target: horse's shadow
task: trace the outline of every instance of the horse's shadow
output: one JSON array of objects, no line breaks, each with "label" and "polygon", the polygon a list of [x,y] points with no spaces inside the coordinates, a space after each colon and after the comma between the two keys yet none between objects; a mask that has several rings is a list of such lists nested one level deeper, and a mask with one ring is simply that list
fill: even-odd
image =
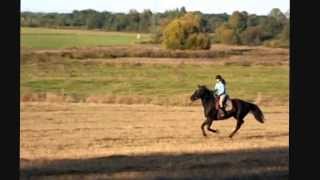
[{"label": "horse's shadow", "polygon": [[182,179],[240,179],[244,178],[267,179],[288,179],[288,148],[282,148],[274,148],[259,150],[245,150],[231,151],[219,153],[194,153],[172,154],[155,154],[130,156],[122,155],[83,159],[44,160],[32,160],[20,159],[20,179],[41,178],[62,178],[81,179],[84,177],[91,179],[103,178],[101,179],[170,179],[175,178]]}]

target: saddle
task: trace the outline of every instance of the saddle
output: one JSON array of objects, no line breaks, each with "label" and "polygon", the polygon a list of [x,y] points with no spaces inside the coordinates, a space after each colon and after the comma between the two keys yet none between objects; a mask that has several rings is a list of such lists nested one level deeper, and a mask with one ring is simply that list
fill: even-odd
[{"label": "saddle", "polygon": [[[233,106],[232,107],[232,102],[229,96],[230,95],[226,95],[226,96],[223,102],[222,103],[225,110],[226,112],[227,110],[227,112],[232,110]],[[219,107],[219,97],[217,97],[216,100],[216,108],[218,111]]]},{"label": "saddle", "polygon": [[224,113],[219,107],[219,98],[221,97],[216,97],[216,109],[218,113],[217,114],[217,118],[219,119],[221,117],[227,116],[225,115],[230,113],[230,112],[233,108],[232,106],[232,102],[228,95],[226,95],[226,98],[225,96],[223,103],[222,101],[223,108],[221,109],[224,109]]}]

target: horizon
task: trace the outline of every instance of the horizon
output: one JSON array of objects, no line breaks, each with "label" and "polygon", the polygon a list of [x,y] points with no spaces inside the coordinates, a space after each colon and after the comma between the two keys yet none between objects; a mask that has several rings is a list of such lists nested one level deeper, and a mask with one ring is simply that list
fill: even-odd
[{"label": "horizon", "polygon": [[[91,0],[90,2],[82,0],[77,0],[77,3],[72,3],[76,0],[70,0],[66,2],[62,0],[49,0],[45,1],[31,0],[21,0],[21,12],[48,13],[71,13],[74,11],[78,11],[90,9],[94,10],[98,12],[103,12],[105,11],[113,13],[127,13],[133,9],[140,13],[148,9],[155,13],[162,13],[169,10],[174,10],[178,8],[184,7],[188,11],[199,11],[205,14],[231,14],[235,11],[245,11],[250,14],[263,15],[267,15],[274,8],[278,8],[284,13],[290,10],[290,1],[281,1],[271,0],[267,2],[263,2],[256,0],[242,0],[241,2],[233,0],[228,0],[228,3],[223,2],[220,0],[200,0],[204,3],[197,3],[191,0],[183,0],[175,1],[163,0],[160,2],[167,2],[165,3],[161,3],[157,0],[135,0],[137,1],[123,0],[127,3],[120,3],[116,0]],[[67,8],[69,7],[75,7],[73,8]]]}]

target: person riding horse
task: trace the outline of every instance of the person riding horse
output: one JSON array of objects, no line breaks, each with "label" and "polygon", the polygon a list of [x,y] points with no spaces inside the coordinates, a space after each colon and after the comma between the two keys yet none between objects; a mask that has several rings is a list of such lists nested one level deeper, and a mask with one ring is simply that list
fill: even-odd
[{"label": "person riding horse", "polygon": [[225,106],[224,105],[225,99],[227,96],[226,86],[226,82],[222,77],[221,75],[216,75],[216,83],[214,87],[214,92],[216,96],[216,108],[220,113],[220,117],[224,117],[226,114]]},{"label": "person riding horse", "polygon": [[[212,90],[202,85],[198,85],[198,87],[193,93],[190,97],[191,102],[201,99],[201,105],[202,103],[205,119],[201,126],[201,131],[202,129],[203,136],[207,136],[205,132],[205,126],[207,126],[207,130],[217,134],[219,130],[211,128],[213,121],[224,120],[228,119],[231,117],[235,118],[237,121],[236,127],[232,133],[228,136],[231,138],[235,135],[240,128],[244,122],[244,119],[249,112],[251,112],[256,120],[261,123],[264,123],[265,118],[263,113],[259,107],[255,104],[239,99],[235,98],[236,99],[230,99],[227,95],[226,98],[232,105],[232,110],[228,111],[223,118],[219,118],[219,114],[214,106],[216,106],[215,96]],[[222,78],[217,77],[221,81]]]}]

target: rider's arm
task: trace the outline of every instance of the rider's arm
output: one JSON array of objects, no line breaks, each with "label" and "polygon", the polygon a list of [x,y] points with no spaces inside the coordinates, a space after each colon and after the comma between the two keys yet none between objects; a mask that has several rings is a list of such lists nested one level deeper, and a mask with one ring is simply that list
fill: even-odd
[{"label": "rider's arm", "polygon": [[221,92],[224,93],[225,91],[225,86],[222,82],[221,84]]},{"label": "rider's arm", "polygon": [[218,84],[215,84],[213,91],[213,94],[216,95],[218,90]]},{"label": "rider's arm", "polygon": [[214,89],[215,90],[217,90],[218,86],[218,84],[215,84]]},{"label": "rider's arm", "polygon": [[224,88],[222,84],[223,83],[218,83],[216,86],[216,95],[220,95],[223,91],[224,89],[222,88]]}]

